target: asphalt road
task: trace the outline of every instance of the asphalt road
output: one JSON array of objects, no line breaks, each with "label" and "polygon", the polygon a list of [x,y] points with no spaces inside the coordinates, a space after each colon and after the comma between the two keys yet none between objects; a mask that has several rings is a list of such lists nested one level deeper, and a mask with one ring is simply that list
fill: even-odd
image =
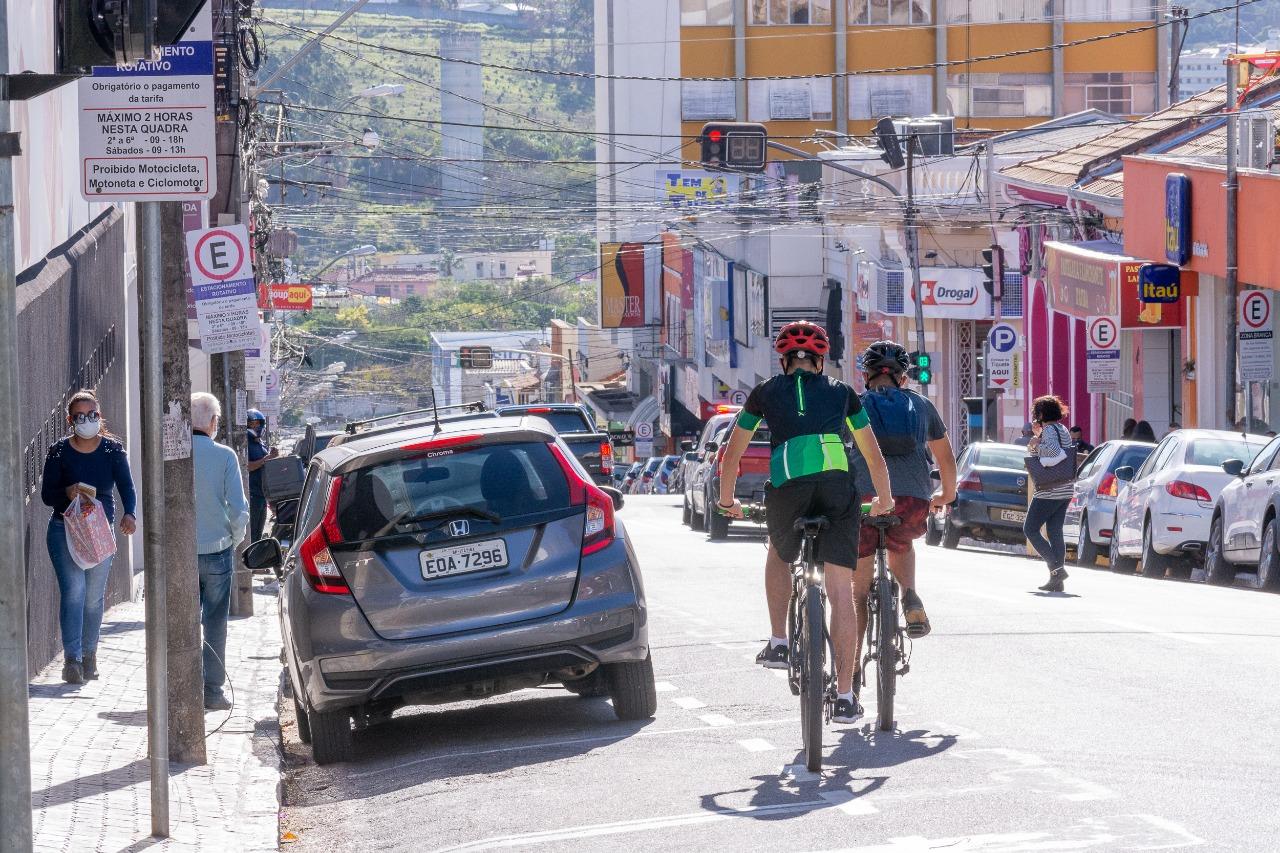
[{"label": "asphalt road", "polygon": [[[298,837],[290,849],[311,850],[869,851],[1035,851],[1201,849],[1257,851],[1280,850],[1280,689],[1280,595],[1076,569],[1063,596],[1035,593],[1045,574],[1041,563],[984,550],[923,548],[919,584],[935,630],[914,646],[910,672],[899,686],[897,731],[874,733],[870,721],[827,729],[826,770],[814,776],[801,765],[798,703],[779,674],[755,667],[751,661],[767,633],[762,587],[763,536],[746,534],[715,544],[679,525],[678,498],[636,498],[620,514],[642,560],[651,612],[651,641],[660,694],[657,718],[644,724],[617,722],[606,699],[580,699],[558,690],[532,690],[480,703],[401,711],[391,722],[357,736],[358,760],[325,768],[314,765],[287,717],[284,726],[288,764],[284,828]],[[873,718],[874,687],[866,687],[863,700]]]}]

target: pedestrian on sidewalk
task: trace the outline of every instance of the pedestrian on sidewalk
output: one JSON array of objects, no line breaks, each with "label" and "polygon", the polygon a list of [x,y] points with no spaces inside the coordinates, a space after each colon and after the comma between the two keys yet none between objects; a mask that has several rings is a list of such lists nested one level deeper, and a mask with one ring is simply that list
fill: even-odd
[{"label": "pedestrian on sidewalk", "polygon": [[243,539],[249,523],[249,507],[244,493],[237,454],[231,448],[214,441],[222,412],[218,400],[212,394],[197,392],[191,397],[195,499],[203,653],[204,706],[206,710],[226,710],[232,706],[223,693],[225,679],[225,649],[235,546]]},{"label": "pedestrian on sidewalk", "polygon": [[115,507],[113,489],[119,491],[123,512],[119,531],[130,536],[136,531],[136,495],[125,449],[119,439],[107,432],[95,393],[89,389],[76,392],[67,404],[66,419],[70,434],[49,447],[43,469],[42,502],[53,509],[47,530],[46,543],[60,591],[60,627],[64,652],[63,680],[71,685],[98,678],[96,656],[112,557],[85,571],[74,561],[68,545],[63,515],[78,493],[101,502],[108,520],[114,525]]},{"label": "pedestrian on sidewalk", "polygon": [[[1047,592],[1063,592],[1066,577],[1065,562],[1066,547],[1063,532],[1066,509],[1074,493],[1074,448],[1068,429],[1060,422],[1068,415],[1068,407],[1059,397],[1048,395],[1035,399],[1032,409],[1034,436],[1027,448],[1030,454],[1038,459],[1043,469],[1050,469],[1060,465],[1068,458],[1072,460],[1072,476],[1064,481],[1035,482],[1035,491],[1024,522],[1024,534],[1049,568],[1049,581],[1038,589]],[[1048,536],[1041,534],[1042,527]]]},{"label": "pedestrian on sidewalk", "polygon": [[277,448],[267,446],[263,439],[267,421],[266,416],[259,410],[250,408],[247,418],[247,469],[249,473],[250,542],[256,542],[262,538],[267,512],[267,501],[263,487],[263,468],[266,462],[279,456],[279,452]]}]

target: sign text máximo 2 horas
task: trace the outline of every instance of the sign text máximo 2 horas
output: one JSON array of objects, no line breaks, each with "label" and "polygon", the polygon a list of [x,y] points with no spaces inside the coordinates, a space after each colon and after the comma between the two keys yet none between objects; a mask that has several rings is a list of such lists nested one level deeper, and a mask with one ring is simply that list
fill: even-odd
[{"label": "sign text m\u00e1ximo 2 horas", "polygon": [[179,43],[162,47],[160,58],[123,67],[101,66],[78,82],[82,196],[91,201],[180,201],[211,198],[216,192],[215,160],[216,156],[212,29],[211,7],[207,1]]}]

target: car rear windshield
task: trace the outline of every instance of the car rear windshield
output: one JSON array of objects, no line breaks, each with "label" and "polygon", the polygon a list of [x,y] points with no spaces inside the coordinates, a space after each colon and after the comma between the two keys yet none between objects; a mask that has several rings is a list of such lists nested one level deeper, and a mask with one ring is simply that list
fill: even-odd
[{"label": "car rear windshield", "polygon": [[673,470],[677,465],[679,461],[679,457],[673,456],[667,456],[662,463],[662,468],[668,471]]},{"label": "car rear windshield", "polygon": [[1256,440],[1239,439],[1206,438],[1192,441],[1188,447],[1185,460],[1189,465],[1219,466],[1228,459],[1238,459],[1244,462],[1246,466],[1251,462],[1254,456],[1270,439],[1261,438]]},{"label": "car rear windshield", "polygon": [[1020,448],[1018,449],[998,447],[984,447],[978,449],[976,463],[983,466],[1021,470],[1025,468],[1025,461],[1026,451]]},{"label": "car rear windshield", "polygon": [[[529,416],[542,418],[549,422],[554,431],[559,434],[593,432],[595,428],[588,423],[583,414],[575,410],[553,410],[546,412],[528,412]],[[514,410],[506,413],[512,415],[526,413],[521,410]]]},{"label": "car rear windshield", "polygon": [[1128,466],[1136,469],[1141,466],[1155,449],[1155,445],[1147,446],[1131,446],[1122,448],[1108,464],[1107,473],[1112,473],[1119,467]]},{"label": "car rear windshield", "polygon": [[451,517],[478,518],[490,513],[504,519],[562,509],[570,504],[569,490],[565,475],[546,444],[536,442],[499,444],[439,451],[433,456],[415,455],[356,471],[345,476],[339,500],[338,521],[344,540],[357,541],[429,523],[411,521],[418,517],[448,513],[435,520]]},{"label": "car rear windshield", "polygon": [[643,470],[648,473],[652,473],[657,471],[662,462],[662,457],[655,457],[648,460]]}]

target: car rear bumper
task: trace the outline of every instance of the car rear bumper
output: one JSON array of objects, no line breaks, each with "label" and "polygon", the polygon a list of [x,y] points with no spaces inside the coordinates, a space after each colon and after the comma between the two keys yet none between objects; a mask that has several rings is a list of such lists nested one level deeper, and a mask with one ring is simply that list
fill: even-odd
[{"label": "car rear bumper", "polygon": [[1187,512],[1155,512],[1153,518],[1152,543],[1156,551],[1163,554],[1170,554],[1202,551],[1208,540],[1211,520],[1212,509],[1201,510],[1197,507],[1197,511]]},{"label": "car rear bumper", "polygon": [[304,690],[308,707],[321,711],[360,706],[380,700],[402,700],[414,704],[479,698],[553,679],[553,673],[584,672],[600,664],[643,660],[648,653],[647,610],[629,546],[621,536],[612,547],[585,559],[574,603],[556,616],[463,633],[403,641],[385,640],[374,633],[350,597],[317,595],[295,571],[286,585],[289,605],[283,621],[292,683]]},{"label": "car rear bumper", "polygon": [[[979,539],[984,534],[1002,539],[1020,539],[1026,510],[1025,504],[1001,500],[961,497],[951,508],[948,517],[952,525],[962,530],[968,535],[976,535]],[[1020,514],[1012,518],[1001,517],[1004,512]]]}]

